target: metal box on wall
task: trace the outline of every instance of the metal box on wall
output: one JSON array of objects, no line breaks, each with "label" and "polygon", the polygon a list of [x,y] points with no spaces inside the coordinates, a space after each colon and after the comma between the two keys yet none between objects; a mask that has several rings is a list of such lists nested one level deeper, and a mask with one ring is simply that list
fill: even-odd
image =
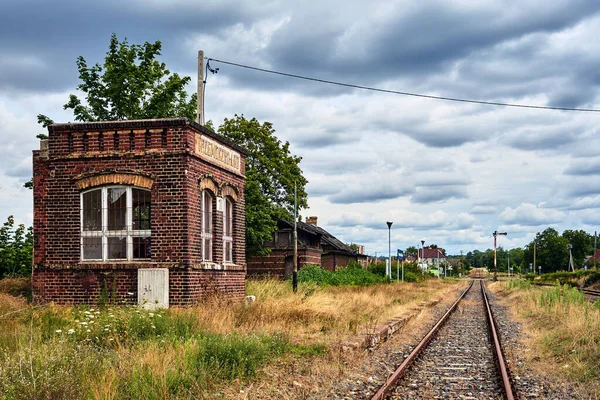
[{"label": "metal box on wall", "polygon": [[166,268],[146,268],[142,269],[138,269],[138,304],[146,309],[167,308],[169,307],[169,270]]}]

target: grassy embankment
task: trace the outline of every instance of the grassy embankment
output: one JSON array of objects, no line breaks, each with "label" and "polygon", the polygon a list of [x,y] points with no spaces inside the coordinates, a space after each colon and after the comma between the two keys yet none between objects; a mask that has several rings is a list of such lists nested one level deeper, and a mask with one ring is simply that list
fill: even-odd
[{"label": "grassy embankment", "polygon": [[553,377],[558,381],[565,379],[579,386],[584,392],[583,397],[600,396],[600,301],[593,304],[585,300],[581,292],[567,285],[548,288],[538,288],[524,280],[512,280],[507,282],[491,284],[494,291],[506,297],[516,318],[522,322],[524,330],[527,334],[526,345],[530,350],[530,361],[539,374]]},{"label": "grassy embankment", "polygon": [[[264,369],[273,364],[304,360],[313,364],[330,363],[334,372],[339,361],[336,355],[338,341],[366,333],[378,323],[406,312],[422,301],[453,292],[456,283],[433,280],[419,283],[381,284],[366,286],[323,286],[312,284],[301,284],[297,294],[292,293],[289,282],[266,280],[247,282],[247,293],[257,296],[257,301],[249,305],[227,303],[214,298],[194,308],[164,310],[149,312],[129,307],[107,306],[101,308],[53,306],[34,308],[21,298],[0,292],[0,397],[48,399],[73,398],[124,399],[207,398],[219,393],[230,396],[233,387],[242,388],[249,383],[260,380]],[[290,378],[298,379],[299,372],[291,369]]]}]

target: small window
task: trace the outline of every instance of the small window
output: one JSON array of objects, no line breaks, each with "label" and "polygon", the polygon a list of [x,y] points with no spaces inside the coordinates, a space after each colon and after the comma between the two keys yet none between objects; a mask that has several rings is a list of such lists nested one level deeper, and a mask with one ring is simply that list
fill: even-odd
[{"label": "small window", "polygon": [[202,257],[203,261],[212,261],[213,233],[213,205],[214,199],[210,192],[204,189],[202,193]]},{"label": "small window", "polygon": [[94,189],[81,194],[81,256],[82,260],[102,261],[107,260],[124,260],[151,259],[151,194],[149,190],[131,187],[118,186]]},{"label": "small window", "polygon": [[230,198],[225,198],[224,219],[223,223],[224,227],[223,234],[223,246],[224,262],[233,263],[233,203]]}]

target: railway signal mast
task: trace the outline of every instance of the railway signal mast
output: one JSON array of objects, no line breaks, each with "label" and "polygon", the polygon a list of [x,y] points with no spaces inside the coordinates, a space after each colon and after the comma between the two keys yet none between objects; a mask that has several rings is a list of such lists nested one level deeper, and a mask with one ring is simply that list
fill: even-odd
[{"label": "railway signal mast", "polygon": [[495,231],[493,232],[494,242],[494,276],[493,280],[497,282],[497,257],[496,248],[497,240],[497,236],[506,236],[508,232],[501,232]]}]

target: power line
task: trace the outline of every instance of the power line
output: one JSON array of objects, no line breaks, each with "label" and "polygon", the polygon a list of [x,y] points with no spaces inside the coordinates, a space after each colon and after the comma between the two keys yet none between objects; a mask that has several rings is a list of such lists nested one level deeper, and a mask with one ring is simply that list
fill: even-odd
[{"label": "power line", "polygon": [[573,111],[582,112],[600,112],[600,109],[573,108],[565,107],[557,107],[498,102],[474,100],[450,97],[429,95],[423,94],[400,91],[391,90],[333,81],[294,74],[271,70],[212,58],[207,60],[218,62],[229,65],[252,70],[299,79],[352,88],[399,95],[448,101],[486,105],[510,107],[547,110]]}]

